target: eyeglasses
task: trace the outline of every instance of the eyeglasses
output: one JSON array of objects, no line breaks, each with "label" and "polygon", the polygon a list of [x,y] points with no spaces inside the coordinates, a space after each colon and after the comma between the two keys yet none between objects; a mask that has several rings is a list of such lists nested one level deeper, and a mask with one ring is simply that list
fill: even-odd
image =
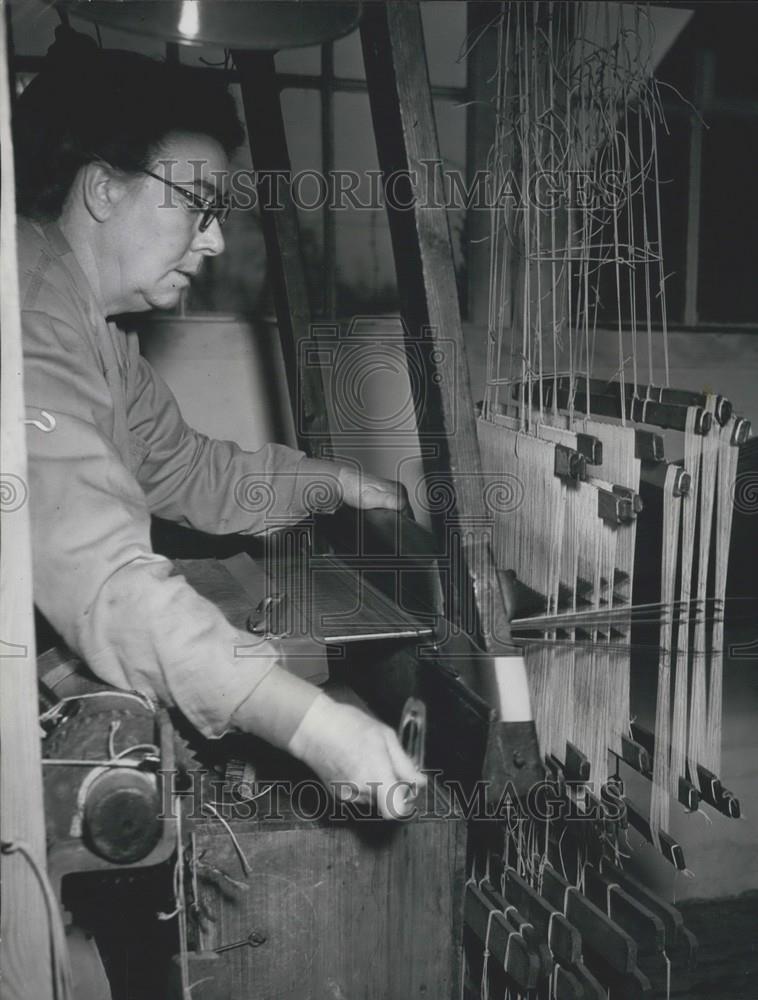
[{"label": "eyeglasses", "polygon": [[229,217],[231,206],[227,203],[216,203],[172,182],[149,170],[143,169],[142,173],[160,181],[165,185],[182,194],[192,209],[201,213],[199,225],[199,231],[204,232],[208,229],[214,220],[218,220],[219,226],[223,226]]}]

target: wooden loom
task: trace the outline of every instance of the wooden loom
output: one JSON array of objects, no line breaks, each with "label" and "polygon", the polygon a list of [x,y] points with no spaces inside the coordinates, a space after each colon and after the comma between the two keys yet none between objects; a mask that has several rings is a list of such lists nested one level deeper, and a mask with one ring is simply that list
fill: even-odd
[{"label": "wooden loom", "polygon": [[[660,595],[640,608],[633,603],[634,537],[640,498],[664,504],[663,537],[676,538],[670,522],[683,521],[681,493],[692,472],[663,464],[660,438],[629,425],[668,420],[681,432],[690,427],[691,468],[698,463],[694,429],[713,424],[696,407],[730,420],[723,402],[683,398],[672,390],[641,392],[636,375],[628,393],[624,365],[613,391],[584,374],[593,330],[593,258],[585,251],[599,225],[594,209],[580,220],[584,241],[559,258],[561,222],[556,210],[554,242],[545,240],[544,218],[529,218],[525,231],[538,239],[515,286],[524,288],[512,311],[523,323],[522,363],[515,375],[504,376],[494,359],[479,432],[491,489],[477,461],[472,410],[449,396],[454,385],[468,404],[468,386],[445,209],[422,209],[425,191],[418,191],[414,211],[390,213],[408,339],[427,346],[426,371],[442,376],[422,419],[437,448],[427,459],[429,482],[446,484],[455,498],[455,514],[438,518],[438,550],[458,570],[445,593],[444,616],[485,653],[419,662],[407,648],[370,662],[382,670],[357,671],[353,681],[377,714],[394,724],[408,692],[424,695],[429,715],[428,763],[469,785],[484,775],[497,795],[510,778],[524,798],[541,777],[528,717],[504,724],[452,669],[498,659],[508,633],[488,543],[495,524],[496,561],[503,570],[514,570],[540,616],[513,622],[524,635],[533,699],[556,795],[578,809],[584,859],[598,862],[566,873],[560,862],[562,832],[556,823],[528,824],[507,811],[494,839],[507,831],[497,853],[491,849],[492,829],[470,831],[475,865],[463,893],[456,883],[461,851],[460,830],[406,828],[367,876],[366,891],[380,883],[396,895],[383,920],[381,940],[362,950],[340,947],[340,968],[366,996],[424,996],[430,979],[359,979],[380,948],[410,964],[420,956],[411,936],[397,930],[444,897],[451,950],[457,950],[462,895],[468,972],[462,988],[468,996],[502,984],[516,992],[577,998],[650,993],[638,957],[669,955],[689,943],[680,916],[619,866],[620,854],[598,851],[604,837],[617,838],[623,815],[640,826],[649,822],[612,779],[594,799],[585,783],[607,773],[607,749],[642,772],[667,765],[679,792],[679,766],[652,746],[676,746],[677,734],[656,725],[652,739],[629,727],[629,653],[633,627],[651,623],[660,633],[662,676],[671,663],[663,654],[694,613],[690,595],[709,583],[704,569],[693,586],[677,585],[677,555],[668,548]],[[386,176],[436,159],[438,152],[418,11],[413,4],[372,4],[361,29],[380,163]],[[288,360],[294,409],[305,417],[302,443],[314,454],[330,454],[322,387],[312,381],[316,368],[297,374],[298,347],[311,336],[293,205],[263,216],[279,321]],[[272,56],[237,51],[255,167],[260,170],[289,167]],[[200,943],[193,971],[211,975],[192,995],[245,996],[261,985],[261,950],[215,953],[250,927],[222,899],[218,925]],[[511,222],[495,217],[493,247],[493,356],[508,320],[497,291],[512,272],[518,233]],[[307,904],[285,901],[272,880],[248,879],[253,909],[276,912],[278,927],[324,934],[306,924]],[[311,826],[301,833],[308,870],[368,861],[354,840],[341,852]],[[543,331],[555,332],[559,320],[565,335],[586,345],[563,375],[547,376],[542,363]],[[503,53],[513,50],[511,64],[543,51],[542,7],[517,23],[528,40],[519,51],[501,24]],[[207,820],[192,829],[217,864],[232,871],[238,860],[226,832]],[[249,859],[270,866],[277,834],[250,823],[236,834]],[[425,976],[440,973],[433,985],[455,997],[459,988],[435,967],[435,948],[444,944],[446,930],[430,920],[422,946]],[[603,131],[585,121],[577,166],[594,165]],[[553,22],[551,45],[573,51],[574,13]],[[437,893],[427,861],[448,859],[450,884]],[[705,641],[698,632],[675,656],[681,682],[690,651]],[[334,876],[327,881],[329,913],[344,902],[345,893]],[[552,693],[568,677],[588,710]],[[646,235],[642,264],[645,275],[661,258]],[[434,356],[435,337],[452,338],[460,353]],[[706,779],[710,798],[734,811],[727,793]],[[293,970],[306,949],[303,935],[290,938]],[[536,57],[522,77],[531,95],[540,71]],[[666,820],[662,815],[649,832],[664,848]],[[588,62],[578,59],[578,105],[585,103],[582,81]],[[503,74],[502,121],[507,121],[508,75]],[[548,539],[533,532],[536,518],[553,529]],[[263,968],[274,976],[281,968],[280,951]],[[554,60],[565,81],[573,57]],[[709,681],[713,714],[719,697],[712,670]],[[233,984],[224,988],[221,964],[232,967]],[[693,513],[691,548],[708,548],[699,542]],[[323,960],[317,969],[326,983],[333,971]],[[689,786],[688,806],[704,791]],[[657,773],[654,788],[665,789],[667,778]],[[303,997],[302,978],[289,993]],[[716,608],[706,589],[702,607]],[[628,92],[636,100],[640,80]],[[564,221],[566,236],[577,231]]]},{"label": "wooden loom", "polygon": [[[599,821],[578,826],[556,823],[540,843],[507,832],[503,858],[485,857],[487,885],[494,867],[505,903],[527,902],[530,920],[545,901],[567,916],[571,892],[596,906],[638,940],[641,953],[665,958],[668,983],[675,933],[655,938],[652,899],[620,876],[619,860],[628,850],[624,828],[629,824],[679,870],[687,870],[683,850],[669,833],[672,800],[693,813],[703,802],[729,817],[740,817],[740,803],[719,780],[720,761],[725,592],[738,448],[751,432],[723,397],[670,388],[656,129],[663,121],[662,104],[650,63],[655,31],[644,4],[535,3],[504,5],[498,17],[497,127],[489,167],[491,218],[487,387],[477,427],[483,466],[492,479],[496,561],[501,570],[514,570],[524,590],[512,627],[524,649],[540,744],[549,769],[581,812]],[[651,985],[630,957],[612,962],[589,944],[592,972],[613,995],[648,993]],[[654,724],[639,725],[631,699],[631,667],[648,656],[658,663]],[[602,337],[615,338],[617,355],[611,379],[593,377],[593,356]],[[640,580],[635,567],[652,544],[661,552],[654,582]],[[649,803],[627,789],[628,767],[649,780]],[[591,934],[592,919],[584,913],[584,930]],[[653,365],[662,344],[663,364]],[[481,968],[483,990],[490,974]]]}]

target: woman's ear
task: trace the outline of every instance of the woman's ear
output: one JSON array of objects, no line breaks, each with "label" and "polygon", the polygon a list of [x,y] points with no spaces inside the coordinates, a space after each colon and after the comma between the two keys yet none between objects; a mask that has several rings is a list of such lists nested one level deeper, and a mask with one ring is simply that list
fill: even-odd
[{"label": "woman's ear", "polygon": [[104,222],[110,217],[115,207],[126,194],[126,180],[120,176],[105,164],[96,161],[85,165],[81,170],[81,178],[82,192],[86,208],[94,219],[99,222]]}]

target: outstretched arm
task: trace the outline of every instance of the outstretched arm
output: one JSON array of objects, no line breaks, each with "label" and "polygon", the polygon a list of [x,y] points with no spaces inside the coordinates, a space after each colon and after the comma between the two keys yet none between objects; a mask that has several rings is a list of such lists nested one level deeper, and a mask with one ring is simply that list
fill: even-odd
[{"label": "outstretched arm", "polygon": [[342,501],[354,507],[401,509],[408,505],[404,490],[399,484],[365,474],[344,463],[307,458],[304,453],[280,444],[269,444],[255,452],[244,451],[233,442],[211,439],[186,425],[169,387],[144,358],[134,353],[128,379],[129,425],[134,450],[142,457],[135,474],[147,497],[151,513],[212,533],[263,533],[301,520],[316,510],[332,510]]}]

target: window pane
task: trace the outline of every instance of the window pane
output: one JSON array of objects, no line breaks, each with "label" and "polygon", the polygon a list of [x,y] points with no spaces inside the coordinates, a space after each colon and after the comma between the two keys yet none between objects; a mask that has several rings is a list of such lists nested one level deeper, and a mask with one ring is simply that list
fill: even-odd
[{"label": "window pane", "polygon": [[758,159],[758,123],[756,119],[712,119],[704,135],[699,286],[699,319],[710,321],[754,322],[758,320],[758,284],[755,278],[756,267],[754,245],[756,221],[758,217],[758,191],[755,184],[755,172]]},{"label": "window pane", "polygon": [[466,61],[460,58],[466,39],[466,3],[455,0],[451,2],[439,2],[439,0],[429,0],[420,4],[426,46],[431,85],[464,87],[466,83]]},{"label": "window pane", "polygon": [[[461,51],[464,45],[466,33],[466,4],[457,0],[450,2],[439,2],[433,1],[420,4],[431,81],[433,85],[466,87],[466,69],[465,60],[460,60]],[[336,76],[360,79],[365,79],[360,33],[356,31],[334,43],[334,66]]]},{"label": "window pane", "polygon": [[756,69],[756,34],[758,30],[758,9],[754,3],[721,5],[709,12],[714,26],[713,33],[709,37],[716,56],[715,77],[715,89],[717,97],[730,98],[750,98],[754,100],[758,95],[758,73]]},{"label": "window pane", "polygon": [[[377,178],[378,164],[375,141],[372,129],[368,97],[362,94],[335,94],[335,169],[355,178],[353,191],[339,198],[336,212],[338,304],[342,315],[369,310],[397,310],[395,270],[386,211]],[[444,171],[458,171],[465,178],[465,110],[448,101],[436,100],[435,107]],[[461,208],[450,211],[450,221],[456,270],[460,277],[463,270],[463,238],[465,210]],[[344,192],[348,182],[345,174],[339,180]]]},{"label": "window pane", "polygon": [[312,46],[305,48],[294,48],[277,52],[275,56],[275,65],[278,72],[283,73],[298,73],[312,75],[320,74],[321,58],[321,46]]},{"label": "window pane", "polygon": [[333,47],[334,57],[334,71],[336,76],[358,79],[365,79],[365,72],[360,35],[360,31],[354,31],[349,35],[335,42]]},{"label": "window pane", "polygon": [[335,169],[342,173],[338,182],[344,191],[351,185],[354,190],[339,197],[335,217],[337,252],[337,299],[338,315],[345,316],[369,312],[397,311],[397,297],[393,257],[386,213],[379,190],[378,174],[379,168],[367,94],[337,93],[334,98],[335,140]]},{"label": "window pane", "polygon": [[[231,214],[223,230],[227,250],[220,256],[207,259],[200,273],[186,294],[185,308],[188,313],[250,314],[262,311],[266,265],[265,248],[257,206],[251,204],[252,199],[242,197],[250,190],[251,162],[249,147],[246,140],[231,161],[235,210]],[[235,84],[230,89],[236,101],[240,118],[244,120],[240,88]]]},{"label": "window pane", "polygon": [[[26,3],[22,5],[15,4],[10,8],[14,50],[19,55],[43,56],[55,40],[54,30],[61,23],[57,12],[51,7],[38,3]],[[85,34],[95,35],[94,28],[82,21],[77,19],[76,28]]]},{"label": "window pane", "polygon": [[[266,282],[266,260],[264,242],[257,205],[251,205],[251,160],[249,146],[245,142],[232,161],[237,209],[233,211],[224,229],[226,252],[219,257],[207,260],[199,278],[195,281],[187,296],[186,309],[191,312],[250,313],[273,313],[272,293]],[[282,108],[292,167],[293,177],[307,170],[320,171],[321,149],[319,96],[314,91],[286,90],[282,95]],[[320,211],[300,210],[298,214],[304,258],[312,305],[319,304],[323,245]],[[244,118],[239,86],[234,86],[232,90],[238,103],[240,117]],[[303,183],[300,188],[304,200],[310,197],[308,183]]]}]

